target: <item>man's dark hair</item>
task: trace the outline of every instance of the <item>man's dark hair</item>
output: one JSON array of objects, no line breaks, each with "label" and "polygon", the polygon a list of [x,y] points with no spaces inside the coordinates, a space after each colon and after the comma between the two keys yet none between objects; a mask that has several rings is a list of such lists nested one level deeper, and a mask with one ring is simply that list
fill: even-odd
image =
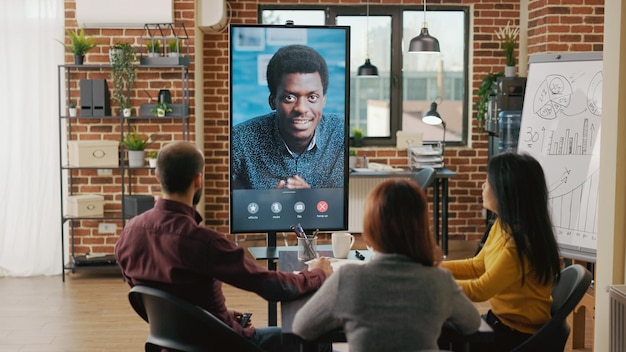
[{"label": "man's dark hair", "polygon": [[204,158],[202,154],[195,145],[189,142],[178,142],[166,146],[160,150],[157,159],[157,170],[163,190],[167,193],[174,194],[182,194],[186,192],[196,174],[203,171],[204,165]]},{"label": "man's dark hair", "polygon": [[302,45],[290,45],[281,48],[275,53],[268,63],[266,76],[271,96],[276,96],[277,88],[285,74],[298,73],[313,73],[318,72],[322,82],[324,95],[326,95],[329,81],[328,67],[324,58],[316,51],[310,47]]}]

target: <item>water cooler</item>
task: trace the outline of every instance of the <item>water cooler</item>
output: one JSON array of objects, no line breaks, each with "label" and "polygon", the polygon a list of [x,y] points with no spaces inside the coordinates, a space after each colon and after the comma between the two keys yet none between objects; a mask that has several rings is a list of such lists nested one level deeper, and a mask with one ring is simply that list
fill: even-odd
[{"label": "water cooler", "polygon": [[485,130],[489,133],[488,140],[488,155],[491,156],[500,152],[507,151],[517,151],[517,147],[526,82],[526,77],[499,77],[496,82],[497,87],[493,92],[489,99],[487,113],[485,123]]}]

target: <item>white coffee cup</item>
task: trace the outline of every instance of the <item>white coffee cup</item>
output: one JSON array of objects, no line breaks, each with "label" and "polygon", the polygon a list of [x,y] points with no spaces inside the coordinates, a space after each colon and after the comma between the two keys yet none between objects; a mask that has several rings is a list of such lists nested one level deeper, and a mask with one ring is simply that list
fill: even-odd
[{"label": "white coffee cup", "polygon": [[347,258],[350,250],[354,244],[356,238],[352,234],[348,233],[336,232],[331,234],[333,257],[343,259]]}]

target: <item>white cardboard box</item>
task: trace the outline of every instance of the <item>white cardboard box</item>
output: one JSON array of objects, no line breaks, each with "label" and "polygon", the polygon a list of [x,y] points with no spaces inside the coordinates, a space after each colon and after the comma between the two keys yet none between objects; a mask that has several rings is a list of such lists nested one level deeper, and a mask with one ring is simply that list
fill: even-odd
[{"label": "white cardboard box", "polygon": [[69,159],[68,166],[79,167],[115,167],[119,166],[119,141],[103,140],[95,140],[93,141],[68,141]]},{"label": "white cardboard box", "polygon": [[74,195],[68,196],[67,207],[67,216],[74,217],[80,217],[103,216],[104,214],[103,206],[104,200],[104,196],[95,194],[83,194],[81,195]]}]

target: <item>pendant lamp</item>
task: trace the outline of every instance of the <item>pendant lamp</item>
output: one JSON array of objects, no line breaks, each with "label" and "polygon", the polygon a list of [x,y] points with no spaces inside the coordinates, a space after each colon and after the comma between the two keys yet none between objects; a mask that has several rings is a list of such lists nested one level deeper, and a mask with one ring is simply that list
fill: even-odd
[{"label": "pendant lamp", "polygon": [[419,35],[411,39],[409,46],[409,52],[440,52],[439,41],[434,37],[430,36],[427,26],[426,17],[426,0],[424,0],[424,19],[423,26]]},{"label": "pendant lamp", "polygon": [[378,76],[378,71],[377,67],[371,64],[369,57],[369,0],[368,0],[366,4],[366,44],[366,57],[364,65],[359,66],[357,74],[359,76]]}]

